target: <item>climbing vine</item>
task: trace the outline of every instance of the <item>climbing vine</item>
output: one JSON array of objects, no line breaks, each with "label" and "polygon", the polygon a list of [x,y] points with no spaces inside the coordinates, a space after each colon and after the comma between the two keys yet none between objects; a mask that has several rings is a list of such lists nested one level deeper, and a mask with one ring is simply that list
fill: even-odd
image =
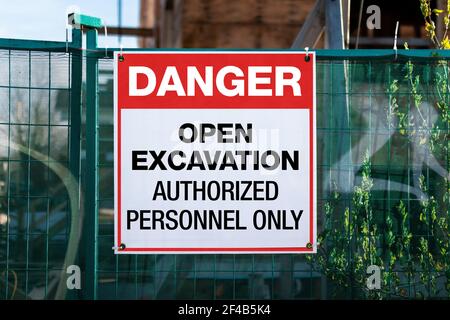
[{"label": "climbing vine", "polygon": [[[450,93],[449,65],[447,60],[432,57],[418,68],[410,59],[394,65],[402,76],[391,80],[386,91],[388,105],[385,110],[388,129],[407,140],[408,147],[417,148],[425,160],[425,167],[408,169],[405,173],[412,176],[410,184],[418,186],[418,193],[397,201],[383,213],[375,215],[373,211],[373,184],[370,155],[366,153],[360,171],[361,181],[353,187],[350,206],[342,207],[337,185],[324,206],[323,228],[318,237],[318,253],[307,257],[314,269],[319,271],[328,279],[329,287],[336,296],[348,296],[368,299],[450,297],[450,188],[449,177],[450,159],[449,155]],[[450,0],[444,9],[432,9],[429,0],[419,0],[427,34],[436,49],[450,49],[448,30],[450,23]],[[379,266],[382,275],[380,288],[375,290],[367,287],[367,268],[371,265]],[[436,30],[436,18],[443,18],[444,31],[442,37],[438,37]],[[433,174],[433,168],[441,168],[440,172]]]}]

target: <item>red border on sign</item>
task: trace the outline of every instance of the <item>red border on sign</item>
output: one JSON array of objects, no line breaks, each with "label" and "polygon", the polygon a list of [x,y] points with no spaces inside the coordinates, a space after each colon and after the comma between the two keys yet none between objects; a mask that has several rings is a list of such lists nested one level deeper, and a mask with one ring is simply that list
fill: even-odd
[{"label": "red border on sign", "polygon": [[[216,252],[303,252],[314,252],[314,197],[315,193],[314,184],[314,154],[315,150],[314,137],[314,117],[315,97],[313,103],[308,106],[309,114],[310,136],[310,217],[309,222],[310,240],[311,248],[305,247],[239,247],[235,248],[229,247],[196,247],[175,248],[171,247],[167,248],[156,247],[152,248],[134,248],[126,247],[118,252],[207,252],[211,253]],[[122,243],[121,232],[121,179],[121,113],[122,109],[148,109],[143,107],[124,107],[117,103],[117,129],[117,180],[117,227],[117,241],[116,248],[119,248]],[[171,107],[174,109],[204,109],[193,107]],[[313,66],[313,89],[315,90],[315,69]],[[266,107],[263,109],[290,109],[281,107],[271,108]],[[250,107],[236,107],[236,109],[253,109]],[[217,107],[214,109],[230,109],[230,107]],[[315,56],[311,54],[312,58],[310,62],[315,63]],[[238,54],[241,52],[228,52],[231,54]],[[304,55],[303,53],[296,52],[295,54]],[[118,86],[116,78],[115,86]],[[117,65],[118,61],[116,58],[115,62]],[[182,55],[183,52],[176,52]],[[259,54],[264,54],[264,52],[259,52]],[[269,54],[275,52],[266,52]],[[114,98],[117,100],[117,96]]]}]

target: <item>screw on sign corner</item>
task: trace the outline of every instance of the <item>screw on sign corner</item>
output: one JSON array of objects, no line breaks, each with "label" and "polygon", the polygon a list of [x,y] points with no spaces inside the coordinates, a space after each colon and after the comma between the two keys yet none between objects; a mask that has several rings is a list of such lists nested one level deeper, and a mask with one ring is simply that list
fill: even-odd
[{"label": "screw on sign corner", "polygon": [[119,247],[119,250],[124,250],[126,247],[126,245],[122,243]]},{"label": "screw on sign corner", "polygon": [[311,61],[310,60],[310,56],[308,54],[304,56],[306,57],[303,59],[307,62]]},{"label": "screw on sign corner", "polygon": [[123,55],[119,55],[119,62],[123,62],[124,60],[124,56]]},{"label": "screw on sign corner", "polygon": [[307,243],[306,247],[309,249],[313,248],[312,247],[312,244],[311,243]]}]

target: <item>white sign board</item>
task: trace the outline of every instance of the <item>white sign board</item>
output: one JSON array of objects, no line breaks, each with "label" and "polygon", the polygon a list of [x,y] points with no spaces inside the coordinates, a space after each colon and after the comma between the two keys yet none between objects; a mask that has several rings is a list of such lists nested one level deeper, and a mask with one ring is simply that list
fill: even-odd
[{"label": "white sign board", "polygon": [[143,52],[115,54],[115,253],[311,253],[316,251],[315,132],[315,58],[313,53],[291,52],[199,52],[188,51],[184,52]]}]

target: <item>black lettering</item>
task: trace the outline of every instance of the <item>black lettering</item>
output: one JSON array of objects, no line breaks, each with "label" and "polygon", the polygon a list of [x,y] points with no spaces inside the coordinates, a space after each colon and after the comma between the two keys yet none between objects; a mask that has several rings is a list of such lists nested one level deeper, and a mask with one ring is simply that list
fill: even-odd
[{"label": "black lettering", "polygon": [[245,230],[248,228],[245,226],[241,226],[240,223],[240,211],[238,210],[236,210],[236,229],[239,230]]},{"label": "black lettering", "polygon": [[211,155],[210,152],[204,151],[204,154],[208,167],[209,170],[215,170],[217,167],[217,163],[218,163],[221,152],[219,151],[215,151],[214,154],[214,159],[211,159]]},{"label": "black lettering", "polygon": [[174,210],[170,210],[166,212],[166,219],[173,224],[170,227],[169,223],[166,223],[166,229],[171,230],[176,230],[178,227],[178,222],[177,220],[173,218],[171,214],[174,213],[172,214],[176,216],[179,214]]},{"label": "black lettering", "polygon": [[[181,229],[186,230],[190,229],[192,225],[192,217],[190,211],[186,210],[182,210],[179,215],[179,224],[181,228]],[[188,223],[186,224],[185,225],[185,220],[184,218],[186,215]]]},{"label": "black lettering", "polygon": [[240,200],[247,201],[251,201],[252,199],[252,197],[246,195],[250,193],[249,191],[252,186],[252,181],[241,181],[241,184],[245,186],[245,187],[242,194],[240,198]]},{"label": "black lettering", "polygon": [[194,210],[194,229],[196,230],[198,229],[198,225],[199,223],[202,229],[207,229],[207,225],[206,210],[203,210],[203,215],[201,215],[199,210]]},{"label": "black lettering", "polygon": [[233,192],[234,188],[234,183],[231,181],[222,181],[222,200],[227,200],[227,196],[225,195],[229,194],[229,200],[235,200],[235,193]]},{"label": "black lettering", "polygon": [[223,143],[232,143],[233,141],[233,139],[224,137],[229,135],[232,133],[226,129],[233,128],[233,124],[231,123],[220,123],[217,125],[218,133],[218,142]]},{"label": "black lettering", "polygon": [[204,143],[205,141],[205,137],[209,137],[213,136],[216,132],[215,126],[213,124],[207,123],[205,123],[200,125],[200,131],[201,133],[200,142]]},{"label": "black lettering", "polygon": [[201,170],[206,170],[205,166],[202,159],[199,151],[193,151],[192,155],[189,162],[187,166],[187,170],[192,170],[193,167],[197,167]]},{"label": "black lettering", "polygon": [[[209,200],[215,201],[219,199],[220,195],[220,189],[219,182],[217,181],[212,181],[208,184],[207,191]],[[213,193],[212,188],[215,187],[215,193],[213,196]]]},{"label": "black lettering", "polygon": [[251,143],[252,141],[252,125],[251,123],[247,123],[247,127],[246,131],[240,123],[236,124],[236,130],[235,128],[236,134],[236,138],[235,142],[239,143],[240,141],[241,143],[241,136],[243,137],[245,142],[247,143]]},{"label": "black lettering", "polygon": [[[152,226],[153,230],[155,230],[157,229],[156,225],[158,221],[160,224],[160,229],[163,230],[164,230],[164,225],[163,221],[164,217],[164,212],[160,210],[153,210],[153,217]],[[159,217],[155,216],[158,214],[159,214]]]},{"label": "black lettering", "polygon": [[152,200],[156,200],[158,196],[162,197],[163,200],[167,200],[166,194],[164,189],[163,182],[161,181],[157,181],[155,189]]},{"label": "black lettering", "polygon": [[[270,230],[272,229],[272,225],[275,226],[276,229],[281,229],[281,210],[277,210],[276,213],[276,217],[273,210],[268,210],[268,229]],[[285,228],[288,229],[290,228]]]},{"label": "black lettering", "polygon": [[[266,184],[266,195],[265,200],[274,200],[278,198],[278,191],[279,193],[278,184],[274,181],[268,181]],[[272,196],[270,194],[270,185],[274,186],[273,187],[273,190],[274,192]]]},{"label": "black lettering", "polygon": [[224,170],[226,166],[227,167],[231,167],[233,171],[234,170],[238,170],[238,168],[235,162],[235,159],[231,151],[225,151],[225,153],[220,167],[219,170]]},{"label": "black lettering", "polygon": [[214,214],[214,210],[210,210],[209,229],[213,230],[213,223],[215,224],[215,228],[218,230],[222,229],[222,210],[219,210],[218,215]]},{"label": "black lettering", "polygon": [[[280,162],[280,158],[279,154],[275,151],[271,150],[263,152],[263,153],[261,157],[261,163],[262,167],[268,170],[274,170],[279,166]],[[270,156],[272,156],[274,161],[272,165],[268,164],[267,159]]]},{"label": "black lettering", "polygon": [[179,150],[170,152],[168,157],[168,161],[169,167],[173,169],[174,170],[181,170],[185,168],[186,164],[185,162],[182,162],[178,165],[176,165],[173,161],[173,157],[177,156],[177,155],[181,158],[185,158],[185,155],[183,151]]},{"label": "black lettering", "polygon": [[147,151],[143,150],[133,150],[132,153],[132,170],[147,170],[147,166],[143,165],[139,165],[139,163],[144,163],[146,162],[146,158],[142,158],[138,156],[145,156],[147,155]]},{"label": "black lettering", "polygon": [[233,216],[229,216],[229,214],[233,214],[234,212],[234,210],[224,210],[224,230],[234,230],[235,228],[233,223],[235,219],[234,218]]},{"label": "black lettering", "polygon": [[256,200],[264,200],[264,196],[258,196],[259,193],[263,193],[264,191],[264,181],[254,181],[253,184],[254,185],[253,190],[253,199]]},{"label": "black lettering", "polygon": [[[133,210],[127,210],[127,230],[130,230],[131,228],[131,222],[137,221],[139,217],[139,213],[137,211]],[[134,217],[131,217],[131,214],[134,214]]]},{"label": "black lettering", "polygon": [[154,170],[156,167],[157,166],[162,170],[167,170],[162,161],[162,158],[166,152],[165,150],[161,151],[157,154],[155,151],[151,150],[150,152],[149,150],[150,155],[154,158],[154,160],[148,169],[149,170]]},{"label": "black lettering", "polygon": [[293,217],[295,224],[295,229],[299,229],[300,219],[303,213],[303,210],[300,210],[297,216],[294,210],[291,210],[291,213]]},{"label": "black lettering", "polygon": [[[258,210],[254,212],[253,219],[253,224],[255,229],[257,230],[261,230],[265,228],[266,224],[266,216],[264,211],[262,210]],[[262,223],[258,223],[258,216],[261,216]]]},{"label": "black lettering", "polygon": [[[179,129],[179,137],[181,141],[186,143],[190,143],[194,142],[197,138],[198,134],[197,130],[194,124],[190,123],[186,123],[182,125],[181,125]],[[186,129],[190,129],[192,133],[190,137],[191,138],[187,138],[185,134]]]},{"label": "black lettering", "polygon": [[287,170],[287,165],[288,161],[290,165],[292,169],[293,170],[299,170],[299,151],[295,150],[294,152],[293,150],[293,159],[291,156],[289,152],[285,150],[283,150],[281,155],[282,161],[282,170]]},{"label": "black lettering", "polygon": [[151,210],[140,210],[140,229],[143,230],[151,230],[151,227],[149,226],[145,226],[144,223],[146,222],[150,222],[151,220],[151,218],[150,217],[146,217],[143,215],[147,213],[150,214],[151,212]]}]

